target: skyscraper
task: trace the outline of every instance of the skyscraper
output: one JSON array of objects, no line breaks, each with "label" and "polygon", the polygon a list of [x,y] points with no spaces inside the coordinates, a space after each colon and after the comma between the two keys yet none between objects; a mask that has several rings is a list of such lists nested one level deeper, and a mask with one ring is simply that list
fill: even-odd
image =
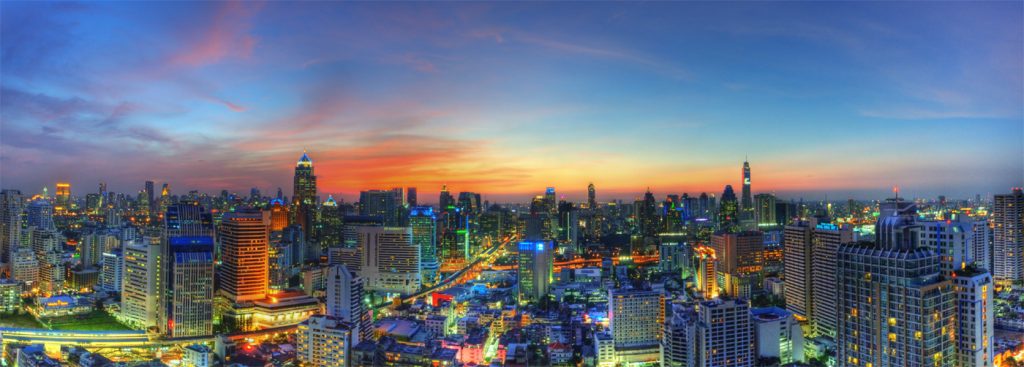
[{"label": "skyscraper", "polygon": [[744,219],[750,219],[754,217],[754,209],[751,190],[751,172],[749,163],[745,160],[743,164],[742,177],[743,182],[742,189],[742,196],[740,204],[743,213]]},{"label": "skyscraper", "polygon": [[754,196],[755,203],[754,217],[759,228],[773,227],[777,227],[776,210],[776,197],[771,194],[763,193]]},{"label": "skyscraper", "polygon": [[437,277],[437,273],[440,265],[438,261],[437,248],[436,218],[432,207],[426,206],[413,206],[409,212],[409,222],[412,232],[412,239],[415,245],[419,247],[420,251],[420,261],[423,280],[423,285],[432,285]]},{"label": "skyscraper", "polygon": [[165,217],[164,237],[165,245],[165,276],[164,280],[165,292],[161,324],[162,328],[169,337],[177,337],[211,335],[213,317],[214,241],[212,215],[196,202],[183,202],[168,207]]},{"label": "skyscraper", "polygon": [[993,256],[993,276],[999,283],[1006,284],[1015,281],[1024,280],[1024,188],[1013,188],[1010,194],[995,195],[992,209],[993,233],[993,247],[995,256]]},{"label": "skyscraper", "polygon": [[763,257],[764,247],[764,237],[762,232],[754,231],[747,231],[736,233],[718,232],[712,236],[711,243],[720,265],[718,272],[722,279],[723,288],[721,293],[734,297],[751,298],[754,292],[761,288],[762,272],[764,265]]},{"label": "skyscraper", "polygon": [[147,202],[149,206],[148,209],[151,214],[154,210],[155,200],[154,194],[155,196],[155,182],[146,180],[144,184],[144,194],[147,199]]},{"label": "skyscraper", "polygon": [[785,278],[784,291],[787,309],[800,317],[809,318],[812,313],[812,283],[813,279],[811,274],[813,269],[812,256],[812,227],[806,222],[792,224],[785,227],[783,236],[784,248],[784,274]]},{"label": "skyscraper", "polygon": [[608,294],[609,326],[614,342],[617,357],[625,365],[636,363],[660,363],[661,356],[660,345],[663,338],[663,330],[665,319],[665,305],[664,294],[658,291],[627,289],[610,289]]},{"label": "skyscraper", "polygon": [[596,191],[595,187],[593,183],[588,184],[588,208],[592,210],[596,209],[597,207],[596,196]]},{"label": "skyscraper", "polygon": [[296,164],[293,182],[293,200],[292,205],[293,223],[300,225],[307,238],[309,238],[311,230],[310,226],[314,215],[314,210],[317,204],[317,191],[316,178],[314,171],[313,163],[309,156],[304,152]]},{"label": "skyscraper", "polygon": [[21,215],[24,199],[20,191],[4,189],[0,193],[0,274],[6,274],[8,266],[2,266],[13,263],[13,258],[12,253],[19,247],[21,240],[21,225],[22,227]]},{"label": "skyscraper", "polygon": [[811,321],[816,334],[835,338],[838,311],[836,304],[837,280],[836,262],[840,245],[853,241],[853,233],[849,227],[841,227],[826,223],[815,224],[812,240],[812,292]]},{"label": "skyscraper", "polygon": [[365,281],[366,289],[382,293],[393,293],[405,295],[415,293],[421,287],[420,262],[420,248],[413,243],[411,229],[407,227],[358,227],[359,244],[358,253],[360,262],[358,272]]},{"label": "skyscraper", "polygon": [[351,324],[353,328],[353,339],[354,343],[364,340],[370,340],[372,333],[369,314],[364,306],[364,280],[344,265],[334,265],[329,268],[326,289],[326,315]]},{"label": "skyscraper", "polygon": [[236,303],[247,301],[261,300],[267,297],[269,264],[268,263],[270,213],[256,210],[225,213],[218,230],[221,252],[221,263],[219,269],[218,294]]},{"label": "skyscraper", "polygon": [[695,367],[698,359],[696,351],[697,343],[696,327],[697,315],[693,308],[673,303],[671,316],[668,316],[664,327],[664,333],[662,345],[662,362],[664,367]]},{"label": "skyscraper", "polygon": [[394,227],[402,224],[400,207],[402,199],[400,195],[396,196],[395,192],[391,190],[370,190],[360,192],[360,215],[378,217],[382,219],[385,226]]},{"label": "skyscraper", "polygon": [[56,202],[55,211],[58,213],[63,213],[69,210],[70,208],[71,187],[70,183],[64,182],[58,182],[55,187],[55,204]]},{"label": "skyscraper", "polygon": [[845,365],[900,366],[952,366],[957,365],[955,343],[955,302],[953,284],[941,275],[940,255],[919,244],[920,226],[915,222],[916,208],[912,203],[891,199],[882,204],[877,225],[875,243],[864,242],[844,244],[839,247],[837,266],[837,309],[839,316],[836,336],[837,360]]},{"label": "skyscraper", "polygon": [[538,241],[523,241],[518,244],[518,259],[519,303],[538,302],[542,297],[546,297],[548,293],[553,271],[553,250],[550,242]]},{"label": "skyscraper", "polygon": [[416,187],[410,187],[406,189],[406,204],[410,207],[418,206],[418,196]]},{"label": "skyscraper", "polygon": [[726,185],[720,202],[720,206],[718,212],[718,224],[720,229],[730,232],[737,231],[739,222],[738,213],[739,209],[737,199],[731,185]]}]

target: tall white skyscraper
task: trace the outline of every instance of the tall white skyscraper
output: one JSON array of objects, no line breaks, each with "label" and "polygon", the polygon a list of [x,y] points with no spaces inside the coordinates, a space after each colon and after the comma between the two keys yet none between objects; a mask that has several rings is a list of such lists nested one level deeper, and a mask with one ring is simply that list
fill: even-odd
[{"label": "tall white skyscraper", "polygon": [[617,359],[620,363],[626,364],[637,363],[653,363],[660,362],[661,356],[660,345],[662,341],[665,316],[664,293],[656,291],[625,289],[610,289],[609,294],[609,325],[614,342]]},{"label": "tall white skyscraper", "polygon": [[126,243],[123,256],[124,262],[120,318],[127,325],[136,329],[144,329],[157,326],[159,319],[159,309],[163,293],[159,291],[163,274],[160,270],[163,264],[162,259],[163,254],[161,241],[159,237],[147,237],[144,243]]},{"label": "tall white skyscraper", "polygon": [[838,313],[836,303],[836,294],[837,279],[836,264],[839,245],[853,241],[853,234],[851,228],[822,223],[815,226],[812,239],[813,244],[812,251],[812,312],[811,319],[815,334],[835,338],[838,319]]},{"label": "tall white skyscraper", "polygon": [[364,306],[365,304],[362,278],[352,272],[344,265],[334,265],[329,268],[326,289],[326,314],[339,320],[352,324],[353,330],[353,340],[357,345],[360,340],[368,340],[372,334],[369,315]]}]

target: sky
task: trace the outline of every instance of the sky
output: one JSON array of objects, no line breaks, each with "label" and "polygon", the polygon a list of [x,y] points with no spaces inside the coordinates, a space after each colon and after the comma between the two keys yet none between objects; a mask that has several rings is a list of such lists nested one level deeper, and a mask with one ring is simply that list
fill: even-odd
[{"label": "sky", "polygon": [[568,198],[579,200],[593,181],[600,200],[631,199],[649,188],[657,195],[722,191],[725,184],[740,186],[742,161],[751,161],[753,192],[772,192],[784,197],[880,199],[897,184],[904,196],[973,198],[1024,185],[1024,2],[761,2],[443,3],[227,2],[2,2],[0,9],[0,186],[34,193],[61,180],[71,182],[75,196],[96,191],[101,180],[113,191],[138,192],[146,180],[171,183],[172,192],[229,190],[247,194],[250,187],[290,194],[293,168],[304,149],[313,159],[320,191],[350,199],[364,189],[414,186],[429,203],[444,183],[453,191],[476,191],[496,201],[525,199],[552,185]]}]

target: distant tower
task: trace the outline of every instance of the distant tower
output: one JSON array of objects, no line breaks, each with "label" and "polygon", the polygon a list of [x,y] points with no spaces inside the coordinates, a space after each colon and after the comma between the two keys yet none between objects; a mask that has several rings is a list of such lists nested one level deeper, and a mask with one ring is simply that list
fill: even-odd
[{"label": "distant tower", "polygon": [[553,269],[553,255],[552,243],[543,241],[525,241],[519,243],[518,248],[519,267],[518,274],[520,303],[535,302],[546,296],[549,290]]},{"label": "distant tower", "polygon": [[316,199],[317,194],[316,177],[314,174],[313,163],[305,151],[296,164],[293,183],[293,212],[294,218],[293,223],[300,225],[307,238],[308,238],[311,230],[310,226],[314,208],[317,204]]},{"label": "distant tower", "polygon": [[742,195],[740,205],[743,215],[743,219],[752,219],[754,216],[754,209],[751,191],[751,174],[749,162],[745,160],[743,164],[743,176]]},{"label": "distant tower", "polygon": [[593,209],[591,210],[596,209],[597,205],[596,198],[596,191],[595,187],[593,183],[588,184],[588,208]]},{"label": "distant tower", "polygon": [[718,223],[721,229],[728,231],[734,231],[737,227],[739,221],[738,214],[738,203],[733,189],[731,185],[726,185],[722,197],[718,214]]}]

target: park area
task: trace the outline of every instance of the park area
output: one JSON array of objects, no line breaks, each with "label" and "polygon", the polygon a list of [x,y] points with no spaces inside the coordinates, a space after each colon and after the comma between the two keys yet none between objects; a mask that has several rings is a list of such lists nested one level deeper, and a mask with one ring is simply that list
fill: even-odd
[{"label": "park area", "polygon": [[107,313],[102,311],[94,311],[89,313],[81,315],[56,317],[52,318],[45,318],[40,321],[35,319],[31,314],[8,314],[0,315],[0,327],[21,328],[31,328],[57,330],[104,331],[102,330],[131,330],[119,322],[113,317]]}]

